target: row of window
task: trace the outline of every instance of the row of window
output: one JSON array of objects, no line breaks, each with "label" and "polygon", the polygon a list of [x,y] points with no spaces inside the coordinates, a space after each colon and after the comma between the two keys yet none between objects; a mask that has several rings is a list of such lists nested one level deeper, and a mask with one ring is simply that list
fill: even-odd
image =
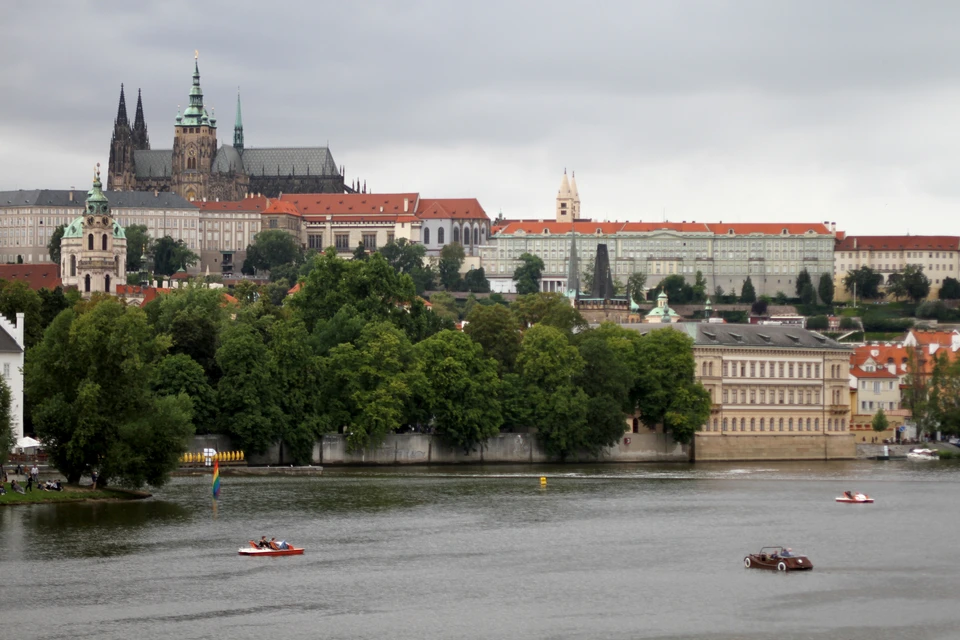
[{"label": "row of window", "polygon": [[820,389],[795,389],[779,388],[723,388],[722,393],[722,403],[727,404],[778,404],[801,405],[820,404]]},{"label": "row of window", "polygon": [[[927,258],[945,259],[954,257],[954,252],[927,252]],[[897,258],[900,252],[876,252],[875,258]],[[840,252],[840,258],[856,259],[858,256],[858,252]],[[915,252],[906,252],[905,258],[924,258],[924,252]],[[859,252],[860,256],[865,258],[869,256],[874,252],[868,250]]]},{"label": "row of window", "polygon": [[[752,361],[731,361],[723,360],[722,365],[722,377],[779,378],[820,378],[820,363],[816,362]],[[702,362],[702,375],[706,377],[714,376],[713,362]],[[830,365],[830,378],[838,378],[842,376],[842,365]]]},{"label": "row of window", "polygon": [[885,402],[877,401],[876,403],[873,401],[861,401],[861,411],[869,411],[871,412],[875,409],[895,410],[899,408],[896,402]]},{"label": "row of window", "polygon": [[[715,418],[705,426],[705,431],[720,432],[766,432],[803,432],[820,432],[820,418],[779,418],[749,418],[723,418],[721,423],[720,418]],[[840,432],[846,430],[846,419],[826,419],[826,432]]]}]

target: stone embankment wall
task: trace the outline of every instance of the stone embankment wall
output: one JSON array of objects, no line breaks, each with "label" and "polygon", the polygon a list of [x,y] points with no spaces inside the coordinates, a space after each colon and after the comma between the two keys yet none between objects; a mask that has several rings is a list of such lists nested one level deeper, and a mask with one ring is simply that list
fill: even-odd
[{"label": "stone embankment wall", "polygon": [[856,457],[856,448],[852,435],[800,435],[780,436],[758,435],[711,435],[697,434],[692,458],[696,461],[738,461],[761,460],[809,460],[852,459]]},{"label": "stone embankment wall", "polygon": [[[543,450],[534,434],[502,434],[487,441],[483,447],[469,454],[445,445],[438,436],[419,434],[391,434],[377,447],[351,453],[347,452],[346,437],[341,435],[325,435],[314,447],[312,463],[325,466],[346,465],[454,464],[516,464],[553,462]],[[654,433],[626,433],[615,446],[607,448],[598,457],[582,457],[578,461],[593,462],[690,461],[689,447],[675,443],[668,435]],[[287,453],[280,445],[275,445],[264,456],[248,456],[249,463],[255,465],[274,465],[291,463]]]}]

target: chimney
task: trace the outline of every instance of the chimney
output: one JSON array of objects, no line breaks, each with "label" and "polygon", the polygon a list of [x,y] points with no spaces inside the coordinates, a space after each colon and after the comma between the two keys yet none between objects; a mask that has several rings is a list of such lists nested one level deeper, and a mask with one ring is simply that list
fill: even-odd
[{"label": "chimney", "polygon": [[70,191],[69,194],[68,198],[71,203],[74,199],[74,195],[72,191]]},{"label": "chimney", "polygon": [[409,200],[408,198],[404,198],[404,213],[407,213],[409,210]]},{"label": "chimney", "polygon": [[858,240],[855,236],[853,239],[853,246],[854,250],[856,250],[858,245]]},{"label": "chimney", "polygon": [[17,312],[16,315],[16,340],[18,345],[22,348],[24,348],[24,336],[25,316],[24,312]]}]

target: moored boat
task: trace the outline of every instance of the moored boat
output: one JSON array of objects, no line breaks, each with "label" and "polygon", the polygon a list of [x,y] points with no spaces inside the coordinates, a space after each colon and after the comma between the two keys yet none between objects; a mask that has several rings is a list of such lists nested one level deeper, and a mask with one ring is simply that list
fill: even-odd
[{"label": "moored boat", "polygon": [[918,448],[910,451],[907,455],[907,459],[922,460],[939,460],[938,452],[935,450],[923,448]]}]

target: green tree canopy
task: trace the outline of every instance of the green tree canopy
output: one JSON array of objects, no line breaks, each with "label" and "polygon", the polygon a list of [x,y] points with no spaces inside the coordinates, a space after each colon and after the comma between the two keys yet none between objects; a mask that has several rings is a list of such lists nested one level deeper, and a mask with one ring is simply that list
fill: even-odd
[{"label": "green tree canopy", "polygon": [[456,300],[453,296],[445,292],[438,292],[431,295],[430,302],[432,306],[432,311],[439,316],[455,322],[459,319],[459,311],[457,307]]},{"label": "green tree canopy", "polygon": [[153,241],[151,247],[154,263],[154,273],[159,275],[168,276],[172,275],[181,269],[188,269],[199,261],[199,256],[190,249],[183,240],[176,240],[169,236],[164,236]]},{"label": "green tree canopy", "polygon": [[880,408],[872,418],[871,424],[873,431],[879,433],[887,430],[889,426],[889,422],[882,408]]},{"label": "green tree canopy", "polygon": [[485,271],[483,267],[472,269],[469,270],[463,279],[463,283],[467,291],[474,293],[488,293],[490,290],[490,284],[485,275]]},{"label": "green tree canopy", "polygon": [[46,324],[42,313],[43,307],[43,301],[39,293],[31,289],[26,282],[18,280],[12,281],[0,280],[0,313],[12,322],[16,320],[16,314],[20,312],[25,313],[24,342],[29,349],[41,340]]},{"label": "green tree canopy", "polygon": [[131,225],[124,228],[127,241],[127,247],[125,261],[125,267],[127,272],[140,272],[143,266],[141,257],[148,253],[150,246],[150,239],[146,225]]},{"label": "green tree canopy", "polygon": [[273,381],[277,388],[277,400],[279,411],[283,417],[280,423],[280,436],[297,464],[311,464],[315,442],[322,435],[325,424],[321,418],[323,399],[316,391],[322,384],[323,360],[314,354],[310,347],[310,340],[303,322],[297,318],[286,319],[280,318],[271,324],[269,330],[269,349],[273,360],[276,364],[276,373]]},{"label": "green tree canopy", "polygon": [[104,296],[62,312],[47,329],[41,342],[27,353],[25,369],[25,394],[30,405],[35,428],[57,468],[65,474],[69,482],[77,482],[83,474],[97,469],[101,482],[116,481],[126,486],[161,485],[178,465],[191,432],[192,406],[187,395],[158,397],[150,388],[155,364],[169,346],[168,338],[155,336],[147,323],[146,314],[135,306],[128,307],[116,298]]},{"label": "green tree canopy", "polygon": [[459,291],[461,278],[460,273],[461,268],[465,259],[465,253],[463,247],[458,243],[453,242],[445,245],[440,252],[440,258],[438,268],[440,281],[447,290]]},{"label": "green tree canopy", "polygon": [[500,375],[512,371],[519,351],[522,336],[520,323],[514,314],[507,308],[499,304],[491,306],[476,305],[468,316],[464,331],[469,337],[481,346],[486,357],[493,358],[498,364]]},{"label": "green tree canopy", "polygon": [[641,272],[635,272],[627,279],[627,288],[631,299],[637,304],[643,304],[646,300],[646,283],[647,277],[645,273]]},{"label": "green tree canopy", "polygon": [[586,328],[587,323],[579,311],[572,306],[567,298],[561,294],[551,292],[549,293],[537,293],[519,296],[512,304],[510,308],[524,327],[532,326],[539,323],[557,328],[568,334],[579,328]]},{"label": "green tree canopy", "polygon": [[747,277],[743,284],[740,297],[740,303],[753,304],[756,300],[756,293],[750,276]]},{"label": "green tree canopy", "polygon": [[12,448],[16,445],[13,429],[13,422],[11,413],[12,403],[11,391],[9,386],[4,378],[0,376],[0,465],[3,465],[7,460]]},{"label": "green tree canopy", "polygon": [[178,396],[183,393],[191,399],[193,411],[192,424],[196,433],[201,434],[216,432],[216,398],[214,390],[209,384],[203,367],[187,355],[180,353],[161,357],[154,370],[151,384],[154,391],[161,396]]},{"label": "green tree canopy", "polygon": [[949,277],[943,279],[942,282],[941,287],[938,294],[940,299],[960,299],[960,280]]},{"label": "green tree canopy", "polygon": [[699,303],[704,303],[707,298],[707,282],[701,270],[698,270],[695,275],[695,282],[693,286],[693,297],[692,302]]},{"label": "green tree canopy", "polygon": [[908,298],[915,304],[926,298],[930,291],[930,281],[924,273],[922,266],[910,264],[900,271],[889,276],[887,292],[897,299]]},{"label": "green tree canopy", "polygon": [[61,244],[66,225],[61,224],[55,228],[48,243],[47,247],[51,262],[59,265],[61,261]]},{"label": "green tree canopy", "polygon": [[660,423],[679,443],[689,443],[708,418],[711,404],[708,392],[694,379],[695,367],[692,348],[692,340],[682,332],[666,328],[648,332],[638,344],[638,358],[641,363],[631,395],[634,405],[639,411],[641,419],[651,429]]},{"label": "green tree canopy", "polygon": [[846,291],[862,299],[877,299],[881,297],[879,288],[883,281],[883,276],[867,266],[863,266],[858,269],[849,271],[843,280],[843,284]]},{"label": "green tree canopy", "polygon": [[835,293],[835,289],[832,274],[826,272],[821,274],[818,285],[818,293],[821,300],[825,305],[832,305]]},{"label": "green tree canopy", "polygon": [[523,295],[527,295],[536,293],[540,291],[540,281],[542,272],[545,266],[541,258],[529,253],[523,253],[519,258],[521,263],[514,272],[513,279],[516,283],[517,293]]},{"label": "green tree canopy", "polygon": [[803,268],[798,275],[795,282],[795,291],[797,296],[802,298],[804,289],[808,285],[813,286],[811,277],[807,269]]},{"label": "green tree canopy", "polygon": [[806,305],[815,305],[817,301],[817,294],[814,286],[810,283],[805,283],[801,291],[800,296],[801,302]]},{"label": "green tree canopy", "polygon": [[282,230],[274,229],[262,231],[256,235],[254,242],[247,247],[247,259],[249,266],[258,271],[270,271],[276,267],[292,263],[298,264],[302,259],[302,250],[295,237]]},{"label": "green tree canopy", "polygon": [[414,282],[418,295],[433,287],[435,273],[429,265],[425,265],[424,260],[426,253],[426,248],[421,244],[408,242],[404,237],[390,243],[380,249],[380,252],[391,266],[399,273],[409,275]]},{"label": "green tree canopy", "polygon": [[461,332],[446,330],[429,337],[414,347],[426,381],[422,391],[423,403],[432,419],[434,432],[451,445],[469,454],[486,440],[498,434],[503,420],[499,403],[500,381],[497,375],[497,361],[485,356],[482,347]]}]

